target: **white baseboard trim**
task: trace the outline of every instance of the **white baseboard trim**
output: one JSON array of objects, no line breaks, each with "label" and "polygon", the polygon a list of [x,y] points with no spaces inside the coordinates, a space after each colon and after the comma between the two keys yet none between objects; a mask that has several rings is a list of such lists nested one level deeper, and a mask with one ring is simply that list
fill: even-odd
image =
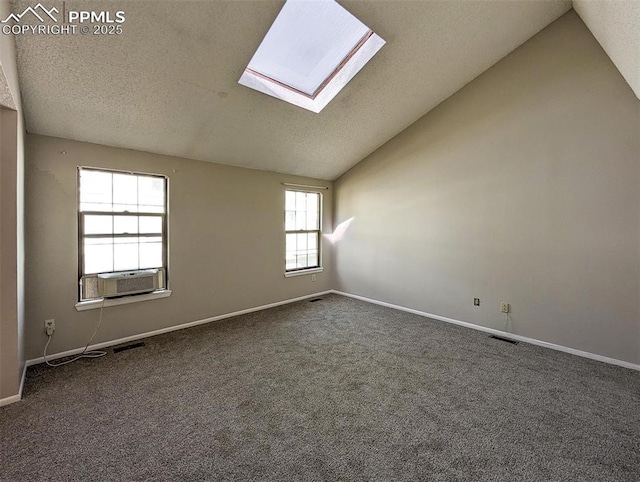
[{"label": "white baseboard trim", "polygon": [[[95,344],[88,347],[88,350],[97,350],[108,347],[170,332],[188,328],[232,317],[250,313],[300,301],[310,298],[330,294],[331,290],[315,293],[295,298],[272,303],[203,319],[172,326],[161,329]],[[82,347],[46,356],[49,361],[79,354],[85,349]],[[39,357],[26,361],[26,367],[42,363],[44,363],[44,357]]]},{"label": "white baseboard trim", "polygon": [[[387,307],[429,318],[434,319],[515,340],[540,346],[634,370],[640,371],[640,365],[551,343],[474,324],[389,303],[337,290],[329,290],[268,304],[207,318],[148,332],[108,341],[89,346],[88,350],[96,350],[191,327],[275,307],[329,294],[336,294]],[[0,406],[11,404],[21,399],[25,376],[27,367],[45,362],[43,357],[27,360],[23,371],[20,385],[19,394],[9,397],[0,400]],[[48,360],[53,360],[82,353],[83,347],[48,355]]]},{"label": "white baseboard trim", "polygon": [[458,320],[413,309],[344,292],[332,289],[332,293],[387,307],[429,318],[454,324],[468,328],[493,334],[506,338],[544,347],[578,356],[595,360],[606,363],[640,371],[640,364],[637,364],[567,347],[511,333],[482,326],[468,322]]},{"label": "white baseboard trim", "polygon": [[11,404],[17,402],[21,400],[21,394],[17,394],[12,396],[0,399],[0,407]]}]

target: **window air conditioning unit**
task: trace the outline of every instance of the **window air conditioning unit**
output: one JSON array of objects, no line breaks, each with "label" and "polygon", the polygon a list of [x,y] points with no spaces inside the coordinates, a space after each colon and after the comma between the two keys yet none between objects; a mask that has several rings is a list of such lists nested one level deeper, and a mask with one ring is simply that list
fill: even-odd
[{"label": "window air conditioning unit", "polygon": [[99,296],[106,298],[135,294],[148,293],[156,290],[160,288],[158,269],[148,269],[146,270],[140,270],[124,272],[99,274],[98,277],[98,290]]}]

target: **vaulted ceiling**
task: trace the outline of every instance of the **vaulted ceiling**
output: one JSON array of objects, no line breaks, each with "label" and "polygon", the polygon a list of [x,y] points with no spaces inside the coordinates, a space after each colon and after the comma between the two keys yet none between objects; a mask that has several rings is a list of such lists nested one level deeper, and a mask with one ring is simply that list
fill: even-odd
[{"label": "vaulted ceiling", "polygon": [[640,0],[574,0],[573,4],[576,11],[609,56],[636,95],[640,100]]},{"label": "vaulted ceiling", "polygon": [[[16,37],[19,73],[28,132],[207,161],[333,180],[571,8],[571,2],[563,0],[418,1],[343,1],[339,2],[384,39],[388,43],[320,114],[315,114],[239,85],[237,81],[284,2],[280,0],[250,1],[65,1],[64,9],[125,11],[126,16],[122,35],[22,35]],[[21,1],[14,5],[14,13],[34,3]],[[53,2],[46,3],[62,10],[62,2]]]}]

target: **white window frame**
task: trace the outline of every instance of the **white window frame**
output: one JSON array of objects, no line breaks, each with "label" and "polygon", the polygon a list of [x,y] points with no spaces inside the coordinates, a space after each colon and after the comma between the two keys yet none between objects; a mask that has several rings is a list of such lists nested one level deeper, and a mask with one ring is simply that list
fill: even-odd
[{"label": "white window frame", "polygon": [[[323,220],[323,202],[324,198],[322,193],[314,190],[288,187],[284,191],[284,200],[285,200],[283,212],[284,235],[284,245],[283,249],[285,254],[284,261],[285,277],[293,277],[323,272],[324,271],[323,264],[322,236]],[[307,194],[313,194],[318,195],[318,230],[286,230],[286,192],[299,192]],[[318,266],[302,268],[297,268],[288,270],[286,267],[286,238],[287,234],[307,233],[314,233],[318,232]]]},{"label": "white window frame", "polygon": [[[125,297],[105,300],[104,306],[116,305],[165,297],[172,295],[169,289],[169,184],[169,179],[166,175],[86,166],[78,166],[77,171],[77,223],[78,245],[78,302],[75,306],[78,311],[101,307],[103,301],[102,297],[83,298],[83,279],[96,276],[103,273],[84,274],[84,242],[85,236],[83,226],[85,216],[94,214],[99,215],[123,215],[140,216],[150,215],[162,217],[162,232],[160,236],[162,240],[162,267],[158,268],[162,277],[163,287],[150,293],[133,294]],[[82,170],[108,173],[161,178],[164,182],[164,213],[138,213],[103,211],[82,211],[81,206],[81,186],[80,175]],[[117,273],[121,271],[106,271],[104,273]],[[140,237],[139,233],[134,237]],[[125,270],[125,272],[137,270]]]}]

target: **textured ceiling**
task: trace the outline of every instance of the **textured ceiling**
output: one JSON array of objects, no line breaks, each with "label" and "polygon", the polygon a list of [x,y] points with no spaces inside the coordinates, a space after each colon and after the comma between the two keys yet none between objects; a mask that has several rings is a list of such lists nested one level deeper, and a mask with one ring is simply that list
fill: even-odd
[{"label": "textured ceiling", "polygon": [[7,80],[4,71],[3,67],[0,63],[0,108],[6,108],[15,110],[16,106]]},{"label": "textured ceiling", "polygon": [[611,59],[631,87],[638,98],[640,98],[640,0],[574,0],[573,4],[576,11]]},{"label": "textured ceiling", "polygon": [[[345,1],[339,2],[388,42],[378,54],[320,114],[315,114],[239,85],[237,81],[280,8],[283,1],[66,1],[65,9],[126,11],[123,36],[65,36],[23,35],[17,37],[18,64],[28,132],[215,162],[333,180],[572,7],[570,0],[501,1]],[[14,5],[14,12],[34,3],[21,1]],[[50,1],[45,5],[62,9],[62,2]]]}]

